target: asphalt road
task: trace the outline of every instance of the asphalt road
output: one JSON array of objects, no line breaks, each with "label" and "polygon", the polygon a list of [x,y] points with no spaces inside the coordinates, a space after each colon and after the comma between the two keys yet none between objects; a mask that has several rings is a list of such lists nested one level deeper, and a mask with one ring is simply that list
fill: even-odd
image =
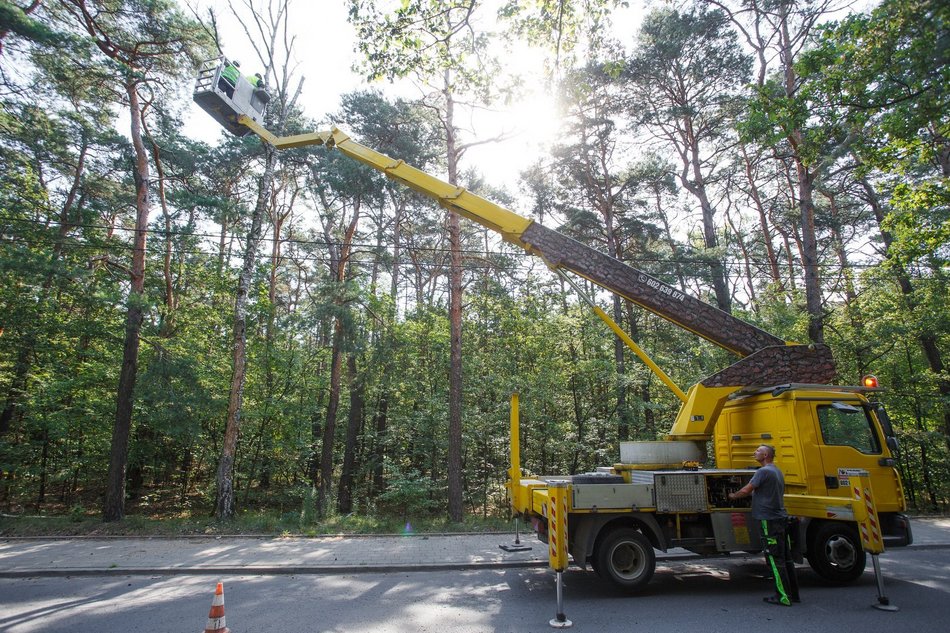
[{"label": "asphalt road", "polygon": [[[635,597],[619,595],[589,572],[571,570],[564,574],[564,611],[577,631],[719,632],[822,633],[829,631],[858,631],[862,633],[945,630],[950,618],[950,548],[895,551],[881,557],[887,596],[901,610],[893,614],[870,608],[877,600],[876,582],[870,570],[858,583],[845,587],[829,587],[805,566],[800,568],[803,603],[787,609],[761,603],[768,590],[764,566],[757,557],[709,560],[663,561],[646,592]],[[540,632],[552,630],[548,623],[556,611],[555,574],[546,568],[520,568],[340,575],[239,575],[223,577],[227,624],[233,633],[292,631],[339,632]],[[204,630],[216,580],[207,576],[103,576],[0,578],[0,631],[7,633],[61,633],[193,632]]]}]

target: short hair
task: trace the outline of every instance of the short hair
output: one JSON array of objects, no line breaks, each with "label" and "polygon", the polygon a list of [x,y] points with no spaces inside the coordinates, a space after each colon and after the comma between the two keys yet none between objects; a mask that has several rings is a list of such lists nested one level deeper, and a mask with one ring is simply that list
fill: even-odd
[{"label": "short hair", "polygon": [[761,447],[765,448],[769,459],[774,459],[776,454],[775,447],[771,445],[766,444],[762,444]]}]

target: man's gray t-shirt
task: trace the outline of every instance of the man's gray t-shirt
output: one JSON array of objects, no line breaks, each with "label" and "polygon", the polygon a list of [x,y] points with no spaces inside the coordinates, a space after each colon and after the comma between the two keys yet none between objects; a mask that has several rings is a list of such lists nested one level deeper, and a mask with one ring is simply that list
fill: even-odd
[{"label": "man's gray t-shirt", "polygon": [[784,492],[784,477],[780,469],[773,464],[767,464],[756,471],[750,482],[754,489],[752,497],[751,518],[758,520],[770,520],[784,518],[788,516],[784,506],[783,498]]}]

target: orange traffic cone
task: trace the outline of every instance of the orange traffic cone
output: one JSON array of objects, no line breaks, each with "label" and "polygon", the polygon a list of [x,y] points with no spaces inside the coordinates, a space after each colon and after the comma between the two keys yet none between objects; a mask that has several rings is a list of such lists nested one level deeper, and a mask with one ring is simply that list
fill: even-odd
[{"label": "orange traffic cone", "polygon": [[224,604],[223,582],[218,582],[216,588],[206,627],[203,633],[230,633],[230,629],[226,627],[226,622]]}]

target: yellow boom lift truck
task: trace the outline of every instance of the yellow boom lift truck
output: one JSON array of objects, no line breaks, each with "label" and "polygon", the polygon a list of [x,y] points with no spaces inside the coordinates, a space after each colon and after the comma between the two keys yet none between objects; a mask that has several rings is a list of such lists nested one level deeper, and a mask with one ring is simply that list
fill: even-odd
[{"label": "yellow boom lift truck", "polygon": [[[541,259],[554,271],[573,284],[567,272],[578,275],[738,355],[739,361],[682,392],[617,325],[574,286],[596,312],[683,402],[665,442],[621,442],[619,462],[587,474],[524,477],[520,468],[517,416],[512,416],[512,451],[508,485],[513,512],[533,525],[542,541],[548,541],[549,489],[567,486],[567,544],[574,564],[592,570],[623,590],[634,592],[646,586],[655,571],[655,550],[681,548],[706,556],[762,551],[748,514],[750,500],[730,501],[727,495],[751,480],[754,449],[761,444],[773,444],[786,481],[785,507],[800,520],[796,535],[810,566],[822,577],[837,584],[856,580],[865,571],[867,535],[860,534],[868,519],[879,543],[871,553],[913,542],[901,482],[895,463],[896,438],[883,406],[868,397],[877,385],[834,386],[835,364],[827,346],[789,343],[677,290],[650,275],[469,192],[355,142],[338,129],[278,138],[260,125],[263,104],[229,99],[219,88],[220,60],[201,72],[193,99],[231,132],[242,137],[251,131],[278,150],[322,143],[437,201],[440,205],[486,227]],[[711,446],[716,468],[700,468]]]}]

